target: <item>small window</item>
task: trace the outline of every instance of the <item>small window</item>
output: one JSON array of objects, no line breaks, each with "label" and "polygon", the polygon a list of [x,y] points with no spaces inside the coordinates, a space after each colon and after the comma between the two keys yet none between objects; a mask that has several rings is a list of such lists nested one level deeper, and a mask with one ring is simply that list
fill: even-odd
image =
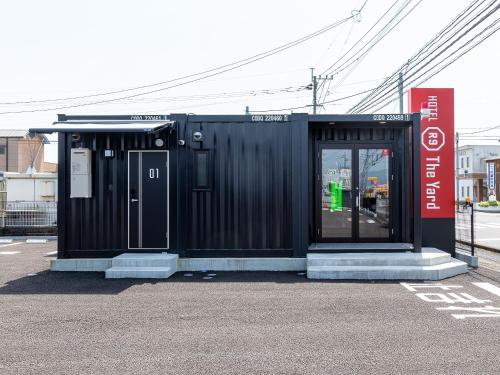
[{"label": "small window", "polygon": [[469,157],[467,157],[466,160],[466,167],[469,168]]},{"label": "small window", "polygon": [[0,145],[0,155],[5,155],[6,150],[6,146],[4,145]]},{"label": "small window", "polygon": [[460,159],[461,163],[461,167],[463,170],[464,166],[464,158],[462,157]]},{"label": "small window", "polygon": [[208,150],[196,150],[194,156],[194,190],[210,190],[210,167],[209,169],[210,161],[210,155]]},{"label": "small window", "polygon": [[461,196],[464,197],[464,188],[462,185],[461,190]]},{"label": "small window", "polygon": [[467,186],[467,197],[470,197],[470,188],[471,187]]}]

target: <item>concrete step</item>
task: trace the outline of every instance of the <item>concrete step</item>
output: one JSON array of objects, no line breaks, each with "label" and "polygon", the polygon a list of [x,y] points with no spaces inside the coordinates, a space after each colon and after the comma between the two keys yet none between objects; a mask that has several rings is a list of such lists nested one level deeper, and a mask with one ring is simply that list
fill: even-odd
[{"label": "concrete step", "polygon": [[358,252],[369,252],[373,251],[382,252],[399,252],[410,251],[414,249],[413,243],[313,243],[309,245],[308,252],[345,252],[351,253]]},{"label": "concrete step", "polygon": [[448,262],[435,265],[425,266],[335,266],[309,266],[307,269],[307,277],[311,279],[359,280],[440,280],[467,272],[467,263],[453,259]]},{"label": "concrete step", "polygon": [[110,278],[136,278],[140,279],[144,278],[151,279],[164,279],[169,277],[175,273],[175,269],[168,267],[113,267],[105,270],[105,277],[109,279]]},{"label": "concrete step", "polygon": [[319,266],[430,266],[450,262],[451,258],[450,254],[434,248],[427,247],[422,249],[421,253],[406,252],[396,253],[379,253],[311,253],[307,255],[307,263],[308,267]]},{"label": "concrete step", "polygon": [[113,258],[112,261],[112,267],[168,267],[176,269],[178,256],[177,254],[159,253],[125,253]]}]

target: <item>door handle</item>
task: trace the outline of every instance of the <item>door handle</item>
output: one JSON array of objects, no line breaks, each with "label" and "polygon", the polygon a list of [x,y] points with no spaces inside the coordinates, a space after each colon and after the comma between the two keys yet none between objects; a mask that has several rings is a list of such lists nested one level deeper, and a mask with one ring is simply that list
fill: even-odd
[{"label": "door handle", "polygon": [[129,201],[133,202],[137,202],[140,200],[133,198]]}]

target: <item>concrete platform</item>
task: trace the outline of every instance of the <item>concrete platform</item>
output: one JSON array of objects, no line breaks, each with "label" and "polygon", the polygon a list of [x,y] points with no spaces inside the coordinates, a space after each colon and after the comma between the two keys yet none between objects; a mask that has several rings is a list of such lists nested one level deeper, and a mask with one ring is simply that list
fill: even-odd
[{"label": "concrete platform", "polygon": [[193,271],[193,272],[206,270],[215,271],[306,271],[306,258],[180,258],[178,261],[178,271]]},{"label": "concrete platform", "polygon": [[467,264],[458,260],[452,259],[448,253],[432,248],[424,248],[421,253],[406,252],[362,253],[357,252],[349,253],[311,253],[305,258],[179,258],[177,254],[157,253],[126,253],[111,259],[51,259],[51,271],[76,271],[105,272],[106,278],[167,278],[178,271],[303,271],[307,270],[308,277],[312,279],[383,280],[438,280],[467,272]]},{"label": "concrete platform", "polygon": [[459,260],[452,259],[448,253],[432,248],[424,248],[421,253],[359,253],[307,254],[307,277],[311,279],[361,280],[439,280],[467,272],[467,264]]}]

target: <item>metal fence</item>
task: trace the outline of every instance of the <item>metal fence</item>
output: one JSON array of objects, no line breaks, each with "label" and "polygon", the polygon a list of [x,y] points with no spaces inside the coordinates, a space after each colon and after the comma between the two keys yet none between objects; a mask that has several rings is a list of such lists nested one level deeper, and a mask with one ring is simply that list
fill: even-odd
[{"label": "metal fence", "polygon": [[474,256],[475,247],[474,242],[474,209],[472,205],[459,205],[456,211],[455,236],[455,245],[456,249],[462,250],[468,252],[473,256]]},{"label": "metal fence", "polygon": [[0,209],[0,226],[5,229],[12,228],[57,228],[57,202],[24,202],[5,202]]}]

